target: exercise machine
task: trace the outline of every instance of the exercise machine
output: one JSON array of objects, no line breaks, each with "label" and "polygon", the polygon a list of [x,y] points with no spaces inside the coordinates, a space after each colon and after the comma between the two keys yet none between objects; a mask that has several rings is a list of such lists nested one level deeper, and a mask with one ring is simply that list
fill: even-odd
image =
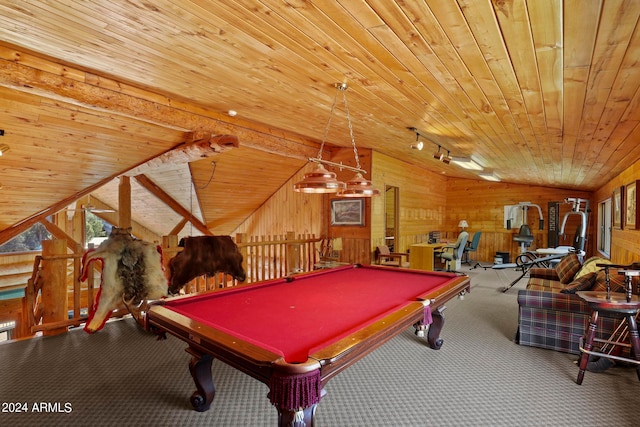
[{"label": "exercise machine", "polygon": [[555,251],[549,251],[547,255],[541,256],[538,252],[528,251],[524,252],[518,255],[515,263],[503,264],[497,264],[491,267],[492,269],[499,270],[509,268],[513,268],[516,270],[520,270],[521,274],[502,290],[505,292],[511,288],[527,274],[531,268],[537,267],[542,268],[551,268],[553,264],[557,262],[569,253],[576,251],[573,247],[563,247],[555,248]]},{"label": "exercise machine", "polygon": [[527,217],[527,212],[529,208],[533,207],[537,208],[539,215],[539,229],[544,230],[544,218],[540,206],[529,202],[519,202],[519,204],[511,207],[509,211],[509,217],[507,220],[507,229],[511,230],[511,221],[515,218],[513,213],[514,209],[518,209],[522,210],[522,223],[517,234],[514,235],[513,240],[520,243],[521,253],[526,252],[526,248],[530,246],[534,239],[534,237],[528,224]]},{"label": "exercise machine", "polygon": [[570,216],[580,216],[580,223],[576,230],[573,240],[573,246],[580,257],[583,257],[585,253],[586,240],[588,225],[588,214],[591,212],[589,207],[590,203],[589,200],[578,198],[567,198],[564,202],[572,205],[571,211],[568,212],[564,215],[561,227],[559,233],[560,236],[565,236],[565,230],[567,222]]},{"label": "exercise machine", "polygon": [[[540,216],[540,228],[542,231],[544,223],[542,213],[539,206],[526,202],[522,202],[518,205],[511,208],[519,208],[523,209],[523,224],[518,233],[514,237],[514,241],[521,241],[521,252],[516,258],[515,263],[493,265],[492,269],[498,269],[513,268],[521,271],[521,275],[504,288],[503,292],[508,291],[512,287],[528,273],[530,269],[535,267],[546,268],[550,268],[562,258],[570,253],[576,253],[581,259],[585,254],[586,239],[588,226],[589,200],[578,198],[566,198],[563,202],[572,205],[571,210],[564,215],[558,236],[565,236],[565,231],[568,221],[571,216],[579,216],[580,222],[576,230],[571,246],[559,246],[555,248],[544,248],[533,251],[526,251],[524,246],[529,246],[533,236],[526,222],[526,211],[529,207],[534,206],[538,208]],[[507,222],[508,229],[510,226],[510,219]],[[527,230],[531,237],[527,238]],[[522,229],[526,224],[526,229]]]}]

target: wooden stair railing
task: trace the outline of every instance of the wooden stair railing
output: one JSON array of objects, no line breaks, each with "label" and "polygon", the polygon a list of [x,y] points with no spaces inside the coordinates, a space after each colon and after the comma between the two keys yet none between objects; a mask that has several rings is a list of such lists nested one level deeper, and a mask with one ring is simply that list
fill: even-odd
[{"label": "wooden stair railing", "polygon": [[[94,274],[89,274],[86,289],[80,281],[82,257],[85,251],[79,246],[75,254],[39,255],[35,256],[33,267],[25,292],[28,328],[32,334],[79,326],[87,321],[88,313],[94,302],[96,282]],[[282,236],[257,236],[248,237],[243,234],[236,235],[236,242],[244,258],[244,266],[247,273],[247,283],[279,278],[293,273],[313,270],[319,259],[317,244],[323,239],[310,235],[295,235],[295,233],[288,233]],[[44,308],[42,297],[43,286],[47,286],[42,274],[44,261],[62,260],[72,261],[71,267],[66,263],[67,293],[69,319],[43,323]],[[221,274],[210,277],[195,278],[184,290],[188,293],[221,288],[238,284],[229,276]],[[163,254],[173,256],[181,249],[177,245],[177,239],[168,239],[168,246],[163,245]],[[115,316],[128,314],[124,311],[114,313]],[[93,263],[92,268],[100,268],[99,263]]]}]

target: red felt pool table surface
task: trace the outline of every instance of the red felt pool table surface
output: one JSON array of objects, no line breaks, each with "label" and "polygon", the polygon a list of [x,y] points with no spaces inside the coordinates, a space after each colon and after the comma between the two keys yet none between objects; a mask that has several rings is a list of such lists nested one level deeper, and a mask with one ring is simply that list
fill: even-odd
[{"label": "red felt pool table surface", "polygon": [[289,279],[281,279],[170,301],[164,305],[179,314],[280,355],[289,363],[305,362],[311,354],[377,321],[402,307],[432,296],[460,277],[455,274],[381,268],[370,266],[359,267],[347,266],[329,270],[321,270]]},{"label": "red felt pool table surface", "polygon": [[444,303],[455,296],[470,290],[470,279],[465,275],[374,266],[354,265],[306,273],[291,277],[200,294],[166,299],[151,305],[146,314],[146,327],[163,336],[168,332],[185,341],[192,356],[189,367],[197,389],[192,395],[191,402],[196,411],[208,411],[216,393],[211,371],[212,361],[216,358],[269,385],[269,399],[278,411],[278,426],[303,425],[312,426],[316,406],[325,392],[324,387],[328,380],[412,325],[420,337],[428,329],[427,340],[431,348],[439,349],[442,344],[439,334],[442,328]]}]

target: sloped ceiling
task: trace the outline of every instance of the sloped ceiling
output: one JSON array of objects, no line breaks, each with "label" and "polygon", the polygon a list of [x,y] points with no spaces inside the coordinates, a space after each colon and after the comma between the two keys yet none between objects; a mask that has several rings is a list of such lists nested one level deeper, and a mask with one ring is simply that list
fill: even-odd
[{"label": "sloped ceiling", "polygon": [[[507,1],[473,0],[442,1],[342,0],[184,1],[180,0],[63,2],[34,0],[1,2],[0,7],[0,128],[6,132],[0,141],[12,147],[0,160],[0,241],[34,219],[62,208],[84,193],[95,191],[126,171],[172,149],[210,135],[237,135],[241,147],[219,155],[213,181],[203,189],[212,171],[211,160],[190,163],[191,187],[184,165],[150,178],[187,211],[197,213],[212,232],[226,233],[259,206],[315,153],[325,133],[337,82],[348,82],[349,109],[356,144],[448,176],[476,179],[478,174],[436,161],[432,155],[439,145],[456,157],[471,157],[503,181],[593,191],[640,158],[639,33],[640,2],[591,0]],[[339,101],[327,139],[330,146],[350,147],[345,107]],[[176,226],[179,219],[158,204],[153,214],[167,219],[152,225],[150,213],[133,212],[158,230]],[[410,149],[417,136],[407,128],[416,127],[427,147],[422,151]]]}]

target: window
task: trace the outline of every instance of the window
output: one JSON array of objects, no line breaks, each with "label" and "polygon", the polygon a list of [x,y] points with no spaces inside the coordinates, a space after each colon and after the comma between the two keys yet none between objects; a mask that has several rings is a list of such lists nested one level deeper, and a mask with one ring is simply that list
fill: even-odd
[{"label": "window", "polygon": [[51,235],[41,223],[36,223],[27,230],[0,246],[0,253],[39,251],[41,250],[41,241],[51,239]]},{"label": "window", "polygon": [[0,323],[0,342],[5,341],[11,340],[12,338],[14,328],[15,329],[16,325],[15,321],[10,321],[8,322],[4,322]]},{"label": "window", "polygon": [[599,203],[598,210],[598,237],[597,239],[598,251],[607,257],[610,257],[611,240],[612,218],[612,202],[610,198],[604,201]]}]

